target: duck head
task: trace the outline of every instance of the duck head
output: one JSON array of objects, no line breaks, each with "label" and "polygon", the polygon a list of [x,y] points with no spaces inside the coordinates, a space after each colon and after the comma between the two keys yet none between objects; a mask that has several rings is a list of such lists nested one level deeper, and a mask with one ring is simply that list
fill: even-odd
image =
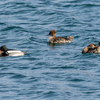
[{"label": "duck head", "polygon": [[56,31],[55,30],[51,30],[48,35],[45,36],[48,36],[50,35],[54,37],[56,36]]},{"label": "duck head", "polygon": [[6,46],[7,45],[4,45],[0,47],[0,56],[8,56],[7,50],[8,50]]},{"label": "duck head", "polygon": [[0,47],[0,50],[4,52],[8,51],[7,50],[7,49],[6,45],[4,45]]},{"label": "duck head", "polygon": [[87,46],[89,50],[90,49],[96,49],[98,47],[94,44],[91,44]]}]

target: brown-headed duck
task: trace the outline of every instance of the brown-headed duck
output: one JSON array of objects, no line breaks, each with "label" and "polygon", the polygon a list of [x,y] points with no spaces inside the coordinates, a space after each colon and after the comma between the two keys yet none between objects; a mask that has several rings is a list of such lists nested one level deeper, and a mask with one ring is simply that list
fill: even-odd
[{"label": "brown-headed duck", "polygon": [[56,37],[56,31],[55,30],[51,30],[48,35],[45,36],[51,35],[49,38],[49,42],[52,43],[68,43],[72,41],[73,41],[74,37],[73,36],[69,36],[64,38],[65,37]]}]

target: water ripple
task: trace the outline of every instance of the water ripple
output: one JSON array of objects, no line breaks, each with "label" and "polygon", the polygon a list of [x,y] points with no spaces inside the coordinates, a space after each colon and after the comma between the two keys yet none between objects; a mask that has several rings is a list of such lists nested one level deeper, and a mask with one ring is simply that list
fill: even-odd
[{"label": "water ripple", "polygon": [[[12,56],[4,57],[0,57],[0,62],[1,60],[0,67],[0,99],[3,100],[33,100],[33,99],[38,100],[67,100],[74,100],[72,99],[81,100],[99,100],[100,96],[100,89],[99,91],[100,83],[100,70],[99,65],[100,59],[98,54],[82,54],[82,49],[86,46],[91,43],[98,44],[100,35],[99,33],[100,29],[99,28],[100,22],[99,17],[100,19],[100,9],[99,11],[100,2],[99,0],[93,1],[94,0],[89,1],[85,0],[84,1],[76,0],[55,0],[51,1],[45,0],[20,0],[15,1],[13,0],[8,0],[4,1],[0,1],[0,35],[1,33],[0,40],[0,44],[5,45],[10,49],[17,49],[23,51],[28,51],[25,56],[17,57],[10,57]],[[74,36],[74,40],[70,43],[66,44],[51,44],[47,42],[48,37],[46,36],[52,29],[56,29],[56,35],[64,37],[69,36]]]}]

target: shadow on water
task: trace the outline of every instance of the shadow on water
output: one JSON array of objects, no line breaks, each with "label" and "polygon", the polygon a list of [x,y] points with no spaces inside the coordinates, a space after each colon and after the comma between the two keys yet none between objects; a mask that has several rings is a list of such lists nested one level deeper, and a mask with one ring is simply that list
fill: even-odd
[{"label": "shadow on water", "polygon": [[51,47],[51,49],[55,49],[55,47],[60,46],[62,46],[66,44],[64,43],[59,44],[57,43],[53,43],[47,42],[47,45]]}]

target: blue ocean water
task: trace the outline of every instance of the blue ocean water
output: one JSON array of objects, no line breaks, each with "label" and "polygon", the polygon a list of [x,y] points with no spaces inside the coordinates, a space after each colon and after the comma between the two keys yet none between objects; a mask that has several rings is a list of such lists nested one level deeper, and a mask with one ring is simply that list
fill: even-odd
[{"label": "blue ocean water", "polygon": [[[0,3],[0,45],[5,45],[9,48],[24,51],[28,51],[25,56],[15,57],[10,56],[6,57],[0,57],[0,100],[100,100],[100,55],[96,54],[82,54],[82,49],[86,46],[91,43],[98,44],[100,41],[100,1],[98,0],[52,0],[4,0],[6,1],[1,0]],[[74,40],[70,43],[53,45],[47,43],[47,35],[51,29],[55,29],[57,33],[56,35],[64,37],[69,36],[74,36]]]}]

